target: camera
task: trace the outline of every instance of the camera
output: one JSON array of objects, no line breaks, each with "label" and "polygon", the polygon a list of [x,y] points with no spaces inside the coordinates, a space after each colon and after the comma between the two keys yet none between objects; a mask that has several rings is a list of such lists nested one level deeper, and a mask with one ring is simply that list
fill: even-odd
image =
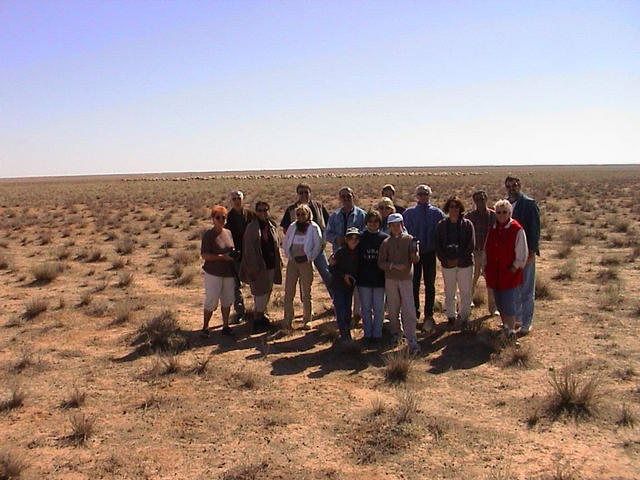
[{"label": "camera", "polygon": [[457,257],[459,248],[458,244],[447,244],[445,247],[445,252],[446,256],[450,258],[454,258]]}]

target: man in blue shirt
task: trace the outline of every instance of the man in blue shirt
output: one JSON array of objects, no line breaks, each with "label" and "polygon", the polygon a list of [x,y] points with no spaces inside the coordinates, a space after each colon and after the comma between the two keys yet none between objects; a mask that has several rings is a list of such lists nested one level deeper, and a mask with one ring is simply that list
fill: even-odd
[{"label": "man in blue shirt", "polygon": [[512,217],[520,223],[525,232],[529,253],[528,259],[523,271],[523,282],[520,287],[520,297],[517,303],[516,321],[521,325],[520,334],[525,335],[530,332],[533,319],[535,294],[535,257],[539,254],[540,220],[539,208],[535,200],[521,193],[521,182],[519,178],[514,176],[508,176],[505,181],[509,201],[512,205]]},{"label": "man in blue shirt", "polygon": [[435,296],[436,258],[435,247],[435,231],[437,223],[446,216],[440,209],[430,204],[431,188],[427,185],[418,185],[415,190],[417,205],[406,209],[403,214],[405,226],[409,234],[419,241],[419,253],[420,259],[418,263],[414,264],[413,291],[417,317],[420,318],[420,304],[419,295],[421,280],[423,276],[425,287],[425,305],[423,331],[428,334],[433,333],[435,329],[433,315]]},{"label": "man in blue shirt", "polygon": [[342,207],[336,210],[330,215],[325,232],[325,239],[332,244],[334,253],[344,246],[345,238],[345,234],[348,228],[355,227],[360,231],[364,230],[365,226],[365,218],[366,212],[355,205],[355,198],[353,190],[349,187],[343,187],[338,194]]}]

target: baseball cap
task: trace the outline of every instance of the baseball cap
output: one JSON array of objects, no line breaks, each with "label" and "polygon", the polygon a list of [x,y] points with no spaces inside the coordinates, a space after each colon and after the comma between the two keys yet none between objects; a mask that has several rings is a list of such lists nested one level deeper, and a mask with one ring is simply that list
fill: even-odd
[{"label": "baseball cap", "polygon": [[395,223],[399,222],[403,222],[403,218],[401,214],[397,213],[391,213],[387,218],[387,224]]}]

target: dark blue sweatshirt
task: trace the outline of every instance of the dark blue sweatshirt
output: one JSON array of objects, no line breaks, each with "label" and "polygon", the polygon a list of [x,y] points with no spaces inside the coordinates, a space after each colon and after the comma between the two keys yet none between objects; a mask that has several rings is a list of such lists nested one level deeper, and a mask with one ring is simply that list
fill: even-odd
[{"label": "dark blue sweatshirt", "polygon": [[383,232],[371,233],[366,229],[361,235],[359,244],[360,254],[357,282],[358,286],[377,288],[385,286],[385,276],[384,271],[379,268],[377,263],[380,245],[389,236]]}]

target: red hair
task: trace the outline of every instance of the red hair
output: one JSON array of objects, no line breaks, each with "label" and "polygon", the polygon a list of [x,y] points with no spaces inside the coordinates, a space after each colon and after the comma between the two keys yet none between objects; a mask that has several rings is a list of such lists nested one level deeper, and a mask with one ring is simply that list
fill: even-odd
[{"label": "red hair", "polygon": [[227,216],[228,212],[227,208],[221,205],[214,205],[216,206],[212,207],[211,214],[212,217],[216,216],[216,214],[221,214],[225,216]]}]

